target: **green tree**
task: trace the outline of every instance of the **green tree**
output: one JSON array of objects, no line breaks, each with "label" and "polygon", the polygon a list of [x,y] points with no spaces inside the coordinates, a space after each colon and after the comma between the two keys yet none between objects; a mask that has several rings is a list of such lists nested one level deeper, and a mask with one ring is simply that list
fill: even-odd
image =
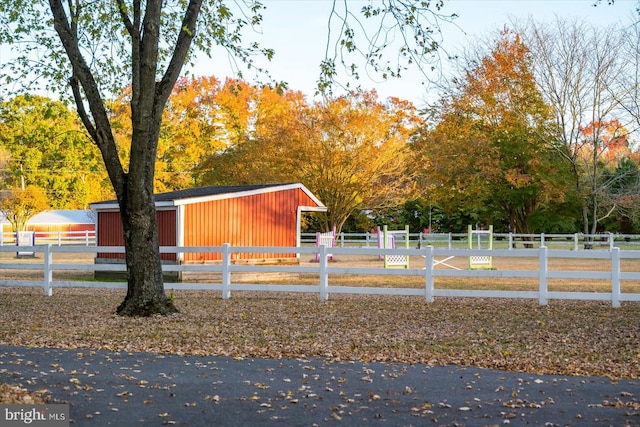
[{"label": "green tree", "polygon": [[50,206],[55,209],[86,209],[89,203],[112,195],[109,186],[104,184],[107,177],[96,147],[88,143],[88,137],[77,117],[64,103],[40,96],[28,95],[20,95],[0,104],[0,143],[9,153],[6,182],[9,187],[23,187],[33,185],[45,190],[50,202]]},{"label": "green tree", "polygon": [[434,129],[427,130],[415,146],[423,158],[425,191],[433,195],[434,199],[450,213],[462,207],[484,213],[481,221],[506,222],[511,230],[520,233],[532,233],[530,218],[543,206],[553,200],[562,200],[565,190],[559,167],[560,163],[555,160],[550,131],[550,111],[537,89],[530,67],[529,51],[517,34],[506,32],[501,35],[492,51],[468,68],[451,93],[443,97],[439,106],[439,120]]},{"label": "green tree", "polygon": [[[99,148],[119,204],[125,242],[128,285],[127,296],[116,312],[125,315],[146,315],[175,312],[176,308],[164,293],[154,201],[155,166],[164,108],[192,49],[198,49],[211,56],[215,46],[222,46],[243,62],[253,67],[252,53],[260,53],[270,58],[274,52],[253,43],[243,48],[243,29],[260,25],[262,4],[257,1],[226,2],[222,1],[178,0],[49,1],[11,0],[0,4],[0,43],[9,43],[18,50],[16,59],[11,62],[13,76],[31,78],[33,83],[46,81],[63,90],[70,87],[79,115],[91,138]],[[438,50],[439,43],[432,36],[440,32],[425,24],[438,22],[429,2],[417,1],[402,2],[390,1],[383,4],[366,6],[361,9],[361,19],[370,19],[380,23],[379,39],[369,46],[374,52],[365,55],[368,64],[381,70],[392,70],[385,59],[380,56],[386,42],[384,34],[388,27],[405,35],[398,47],[399,57],[414,62]],[[128,166],[123,165],[115,139],[106,100],[110,94],[127,85],[131,85],[131,140]],[[335,51],[360,52],[355,25],[346,25],[358,15],[347,9],[341,19],[343,23]],[[322,66],[323,90],[335,75],[335,63],[328,54]],[[338,18],[335,7],[330,18]],[[59,38],[50,36],[53,27]],[[390,27],[386,24],[390,20],[397,25]],[[413,30],[412,36],[405,30]]]}]

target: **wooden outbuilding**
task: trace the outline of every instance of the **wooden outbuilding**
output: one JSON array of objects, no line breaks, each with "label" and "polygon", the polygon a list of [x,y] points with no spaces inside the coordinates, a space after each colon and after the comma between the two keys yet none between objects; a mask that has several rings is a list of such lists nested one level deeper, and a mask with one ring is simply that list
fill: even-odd
[{"label": "wooden outbuilding", "polygon": [[[276,184],[202,187],[157,194],[155,198],[160,246],[220,246],[227,242],[233,246],[271,246],[296,247],[300,245],[302,212],[326,211],[326,207],[301,183],[288,184]],[[115,200],[91,204],[96,213],[96,240],[98,246],[124,246],[119,208]],[[217,253],[163,253],[162,258],[164,263],[198,263],[220,261],[221,255]],[[233,253],[231,259],[251,262],[297,262],[297,254]],[[124,254],[111,253],[98,253],[96,263],[123,261]]]}]

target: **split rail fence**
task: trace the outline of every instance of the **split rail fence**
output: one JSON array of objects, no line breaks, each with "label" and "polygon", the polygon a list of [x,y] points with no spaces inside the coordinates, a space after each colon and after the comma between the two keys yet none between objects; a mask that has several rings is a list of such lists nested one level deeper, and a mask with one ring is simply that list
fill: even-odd
[{"label": "split rail fence", "polygon": [[[624,281],[640,282],[640,261],[640,251],[615,248],[607,251],[550,250],[546,247],[510,250],[451,249],[428,246],[418,249],[392,249],[336,247],[237,247],[226,244],[219,247],[161,247],[162,253],[213,252],[222,253],[222,262],[214,264],[163,265],[164,272],[199,272],[218,273],[219,279],[195,283],[165,283],[165,290],[206,290],[219,291],[224,299],[229,298],[232,292],[239,291],[318,293],[321,300],[327,300],[331,294],[355,294],[420,296],[430,303],[437,297],[510,298],[538,299],[540,305],[546,305],[549,299],[610,301],[613,307],[618,307],[623,301],[640,301],[640,292],[621,292]],[[49,244],[19,248],[23,251],[33,251],[35,256],[26,263],[4,256],[0,265],[0,271],[21,270],[42,271],[42,279],[34,280],[0,279],[0,287],[42,287],[46,295],[52,296],[53,287],[126,288],[126,282],[83,280],[54,280],[53,273],[57,271],[125,271],[124,264],[102,264],[54,261],[54,254],[84,253],[85,258],[98,252],[122,253],[125,249],[110,247],[57,246]],[[434,286],[437,277],[470,278],[527,278],[537,281],[537,290],[488,290],[444,289]],[[471,256],[487,256],[534,260],[537,268],[517,270],[468,270],[443,268],[442,260]],[[423,285],[419,287],[341,286],[337,275],[352,275],[397,276],[400,284],[402,276],[418,276]],[[298,265],[251,265],[232,262],[232,253],[298,253],[301,259],[314,259],[318,255],[318,262]],[[240,283],[232,280],[232,273],[295,273],[317,277],[317,285],[288,284]],[[403,255],[421,260],[408,268],[359,267],[340,265],[340,255],[373,256],[376,260],[381,255]],[[607,292],[561,292],[550,290],[548,284],[551,279],[569,279],[578,281],[603,280],[611,284]],[[549,261],[557,258],[601,260],[602,271],[549,270]],[[15,247],[2,246],[0,253],[15,251]],[[338,261],[329,261],[329,251]],[[621,268],[623,260],[631,260],[626,262],[627,268]]]}]

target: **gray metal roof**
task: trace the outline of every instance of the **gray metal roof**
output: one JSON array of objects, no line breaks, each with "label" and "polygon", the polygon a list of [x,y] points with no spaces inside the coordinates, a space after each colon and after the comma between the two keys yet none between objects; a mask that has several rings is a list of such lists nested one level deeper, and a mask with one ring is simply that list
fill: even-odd
[{"label": "gray metal roof", "polygon": [[162,202],[175,200],[179,200],[203,197],[215,195],[230,194],[256,190],[271,187],[286,185],[287,184],[260,184],[256,185],[219,186],[209,186],[180,190],[165,193],[155,194],[155,202]]},{"label": "gray metal roof", "polygon": [[[288,184],[265,184],[222,186],[209,186],[180,190],[164,193],[155,194],[155,202],[157,207],[166,206],[175,206],[187,203],[192,203],[203,199],[208,200],[226,198],[240,197],[251,194],[289,189],[294,188],[301,188],[320,208],[327,209],[304,185],[297,183],[290,183]],[[90,204],[91,208],[96,210],[109,209],[118,209],[118,204],[116,200],[110,200]]]}]

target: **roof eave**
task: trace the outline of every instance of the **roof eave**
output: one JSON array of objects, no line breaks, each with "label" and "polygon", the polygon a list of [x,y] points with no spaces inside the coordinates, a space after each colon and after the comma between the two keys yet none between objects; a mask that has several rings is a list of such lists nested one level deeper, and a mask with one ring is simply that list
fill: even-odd
[{"label": "roof eave", "polygon": [[[165,208],[197,203],[226,199],[244,197],[259,194],[295,189],[300,189],[320,208],[326,210],[326,206],[301,183],[278,185],[261,188],[242,191],[231,193],[225,193],[196,197],[191,197],[166,201],[155,202],[156,208]],[[118,202],[112,201],[107,203],[101,202],[90,204],[91,209],[102,211],[107,210],[119,210]]]}]

